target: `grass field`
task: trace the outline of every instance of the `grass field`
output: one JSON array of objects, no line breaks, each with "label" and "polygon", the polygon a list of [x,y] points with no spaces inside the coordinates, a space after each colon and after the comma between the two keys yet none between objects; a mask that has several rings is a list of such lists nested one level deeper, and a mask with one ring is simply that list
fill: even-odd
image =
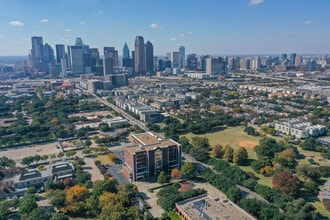
[{"label": "grass field", "polygon": [[[205,137],[209,139],[209,142],[212,147],[216,144],[220,144],[223,146],[228,145],[235,149],[240,148],[239,143],[242,141],[246,141],[255,142],[259,143],[260,137],[253,136],[249,135],[244,132],[244,127],[242,126],[239,126],[235,127],[224,127],[224,129],[215,132],[211,132],[206,134],[201,135],[197,135],[190,133],[181,136],[185,136],[189,139],[190,139],[195,136]],[[249,158],[253,159],[257,158],[255,153],[252,148],[247,148],[248,154],[249,154]]]},{"label": "grass field", "polygon": [[107,156],[108,155],[99,155],[93,159],[95,160],[93,161],[97,161],[97,160],[101,162],[102,165],[110,164],[114,164],[113,163]]},{"label": "grass field", "polygon": [[176,212],[172,211],[170,211],[168,212],[168,216],[169,216],[171,220],[180,220],[181,219]]}]

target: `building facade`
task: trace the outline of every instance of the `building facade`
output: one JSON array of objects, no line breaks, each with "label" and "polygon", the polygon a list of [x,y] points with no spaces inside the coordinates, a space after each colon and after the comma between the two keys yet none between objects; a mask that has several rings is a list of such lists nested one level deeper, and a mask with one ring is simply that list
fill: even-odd
[{"label": "building facade", "polygon": [[132,136],[134,146],[126,147],[125,150],[125,162],[123,168],[123,173],[130,181],[134,181],[151,177],[155,177],[162,171],[169,171],[175,168],[181,169],[182,157],[181,145],[171,139],[163,139],[155,134],[150,132],[136,134]]},{"label": "building facade", "polygon": [[135,40],[135,46],[134,59],[134,63],[135,67],[134,69],[137,74],[144,74],[146,71],[146,65],[145,67],[146,61],[145,62],[146,58],[145,49],[144,38],[141,36],[137,36]]}]

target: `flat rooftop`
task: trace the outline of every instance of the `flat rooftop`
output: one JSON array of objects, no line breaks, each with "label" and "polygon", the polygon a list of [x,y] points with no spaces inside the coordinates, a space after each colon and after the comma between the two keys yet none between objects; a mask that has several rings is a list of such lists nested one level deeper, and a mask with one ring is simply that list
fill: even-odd
[{"label": "flat rooftop", "polygon": [[231,220],[229,219],[235,220],[240,219],[242,220],[255,219],[248,215],[239,209],[230,201],[226,199],[225,200],[218,198],[213,198],[208,195],[203,195],[195,197],[179,202],[175,204],[182,209],[191,219],[198,220],[217,220],[224,219]]}]

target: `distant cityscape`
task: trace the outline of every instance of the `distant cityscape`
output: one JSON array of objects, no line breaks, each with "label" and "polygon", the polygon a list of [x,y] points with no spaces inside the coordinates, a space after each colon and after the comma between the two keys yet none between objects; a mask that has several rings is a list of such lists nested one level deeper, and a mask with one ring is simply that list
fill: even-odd
[{"label": "distant cityscape", "polygon": [[[287,71],[312,71],[325,69],[330,67],[330,59],[326,54],[315,56],[304,56],[294,53],[288,54],[256,56],[256,55],[246,56],[222,56],[198,55],[195,53],[186,54],[185,50],[185,46],[180,46],[177,51],[168,52],[162,56],[154,56],[154,45],[149,41],[145,41],[142,36],[136,36],[134,46],[131,52],[126,42],[123,46],[122,51],[122,55],[119,55],[117,48],[110,46],[104,46],[101,54],[98,48],[94,48],[84,43],[83,38],[77,37],[74,45],[65,46],[64,44],[56,44],[55,49],[47,43],[44,43],[43,38],[39,36],[33,36],[31,39],[31,50],[22,64],[19,60],[14,65],[0,64],[0,73],[17,73],[20,78],[22,75],[45,74],[55,77],[75,77],[87,74],[93,74],[108,77],[115,75],[121,75],[123,82],[127,81],[127,77],[142,75],[172,75],[185,74],[192,78],[207,79],[211,78],[226,77],[229,72],[242,71],[252,72]],[[11,61],[14,60],[12,56]]]}]

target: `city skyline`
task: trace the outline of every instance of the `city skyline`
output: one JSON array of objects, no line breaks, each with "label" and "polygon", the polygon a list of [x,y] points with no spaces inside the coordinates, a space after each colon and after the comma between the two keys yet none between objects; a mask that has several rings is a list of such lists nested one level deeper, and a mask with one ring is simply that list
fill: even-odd
[{"label": "city skyline", "polygon": [[86,44],[101,51],[103,47],[111,46],[117,48],[121,56],[123,46],[126,42],[130,50],[134,50],[134,40],[136,36],[142,36],[154,45],[154,55],[163,55],[167,52],[178,51],[179,46],[185,46],[187,54],[191,53],[216,55],[225,54],[237,55],[252,54],[277,54],[284,53],[317,54],[325,54],[330,52],[330,45],[327,41],[330,37],[330,30],[325,28],[330,17],[326,10],[330,7],[330,1],[294,0],[290,1],[280,0],[237,0],[233,1],[225,0],[211,0],[203,2],[177,1],[171,0],[165,3],[148,0],[141,2],[130,0],[123,1],[115,0],[111,1],[95,0],[91,1],[79,0],[66,1],[62,0],[50,1],[34,1],[28,3],[22,0],[15,0],[11,1],[0,1],[0,7],[2,11],[0,15],[0,55],[6,56],[13,55],[25,55],[30,54],[31,44],[30,40],[32,36],[42,36],[44,41],[55,48],[55,44],[74,45],[76,37],[81,37]]}]

